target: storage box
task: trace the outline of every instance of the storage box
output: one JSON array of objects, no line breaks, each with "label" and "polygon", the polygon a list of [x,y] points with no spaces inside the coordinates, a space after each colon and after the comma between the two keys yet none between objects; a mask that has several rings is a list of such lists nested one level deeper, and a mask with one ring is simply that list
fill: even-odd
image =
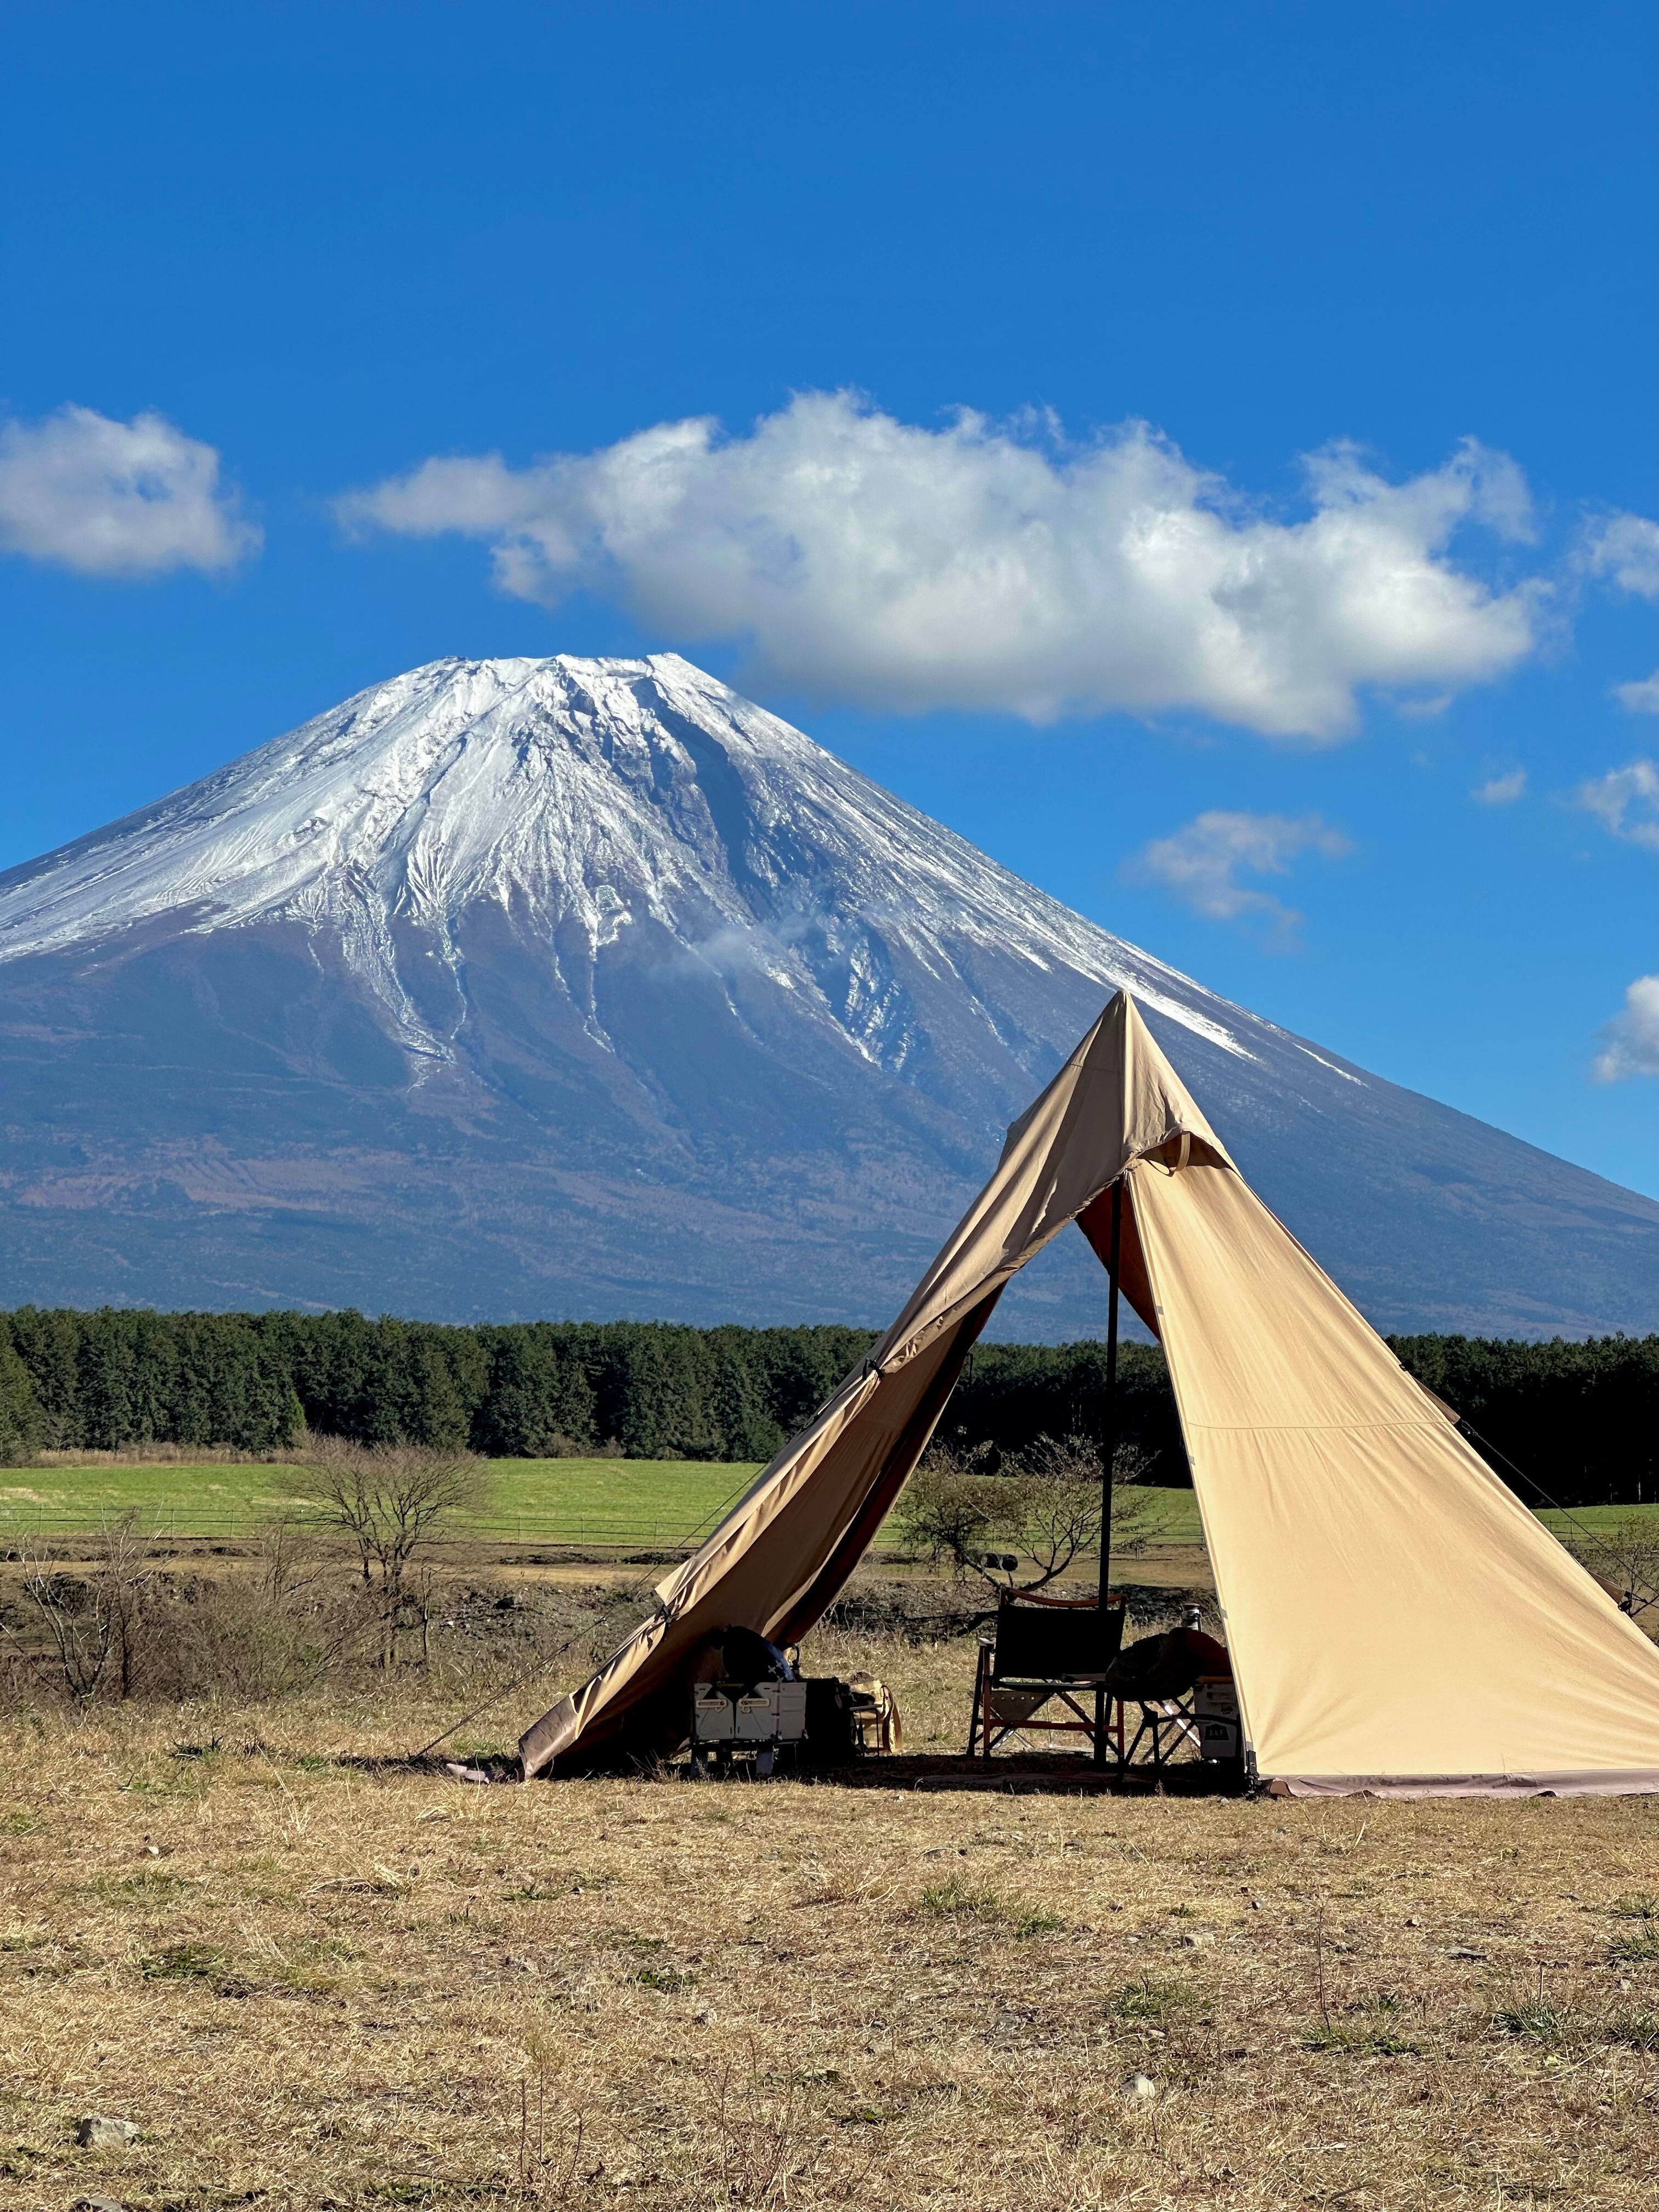
[{"label": "storage box", "polygon": [[750,1745],[780,1741],[799,1741],[806,1734],[807,1685],[803,1681],[758,1683],[748,1694],[735,1698],[718,1682],[696,1685],[693,1694],[691,1733],[694,1742],[732,1742]]},{"label": "storage box", "polygon": [[1237,1687],[1231,1678],[1201,1677],[1194,1690],[1194,1713],[1198,1730],[1200,1754],[1205,1759],[1220,1761],[1236,1760],[1241,1756],[1241,1734]]},{"label": "storage box", "polygon": [[739,1698],[735,1704],[734,1739],[739,1742],[761,1742],[772,1741],[779,1735],[777,1710],[773,1691],[783,1686],[761,1685],[748,1695]]},{"label": "storage box", "polygon": [[739,1741],[799,1741],[805,1735],[807,1692],[805,1681],[759,1683],[750,1695],[737,1701],[735,1739]]},{"label": "storage box", "polygon": [[695,1742],[728,1742],[733,1740],[735,1730],[735,1711],[732,1699],[714,1682],[696,1685],[693,1693],[691,1735]]}]

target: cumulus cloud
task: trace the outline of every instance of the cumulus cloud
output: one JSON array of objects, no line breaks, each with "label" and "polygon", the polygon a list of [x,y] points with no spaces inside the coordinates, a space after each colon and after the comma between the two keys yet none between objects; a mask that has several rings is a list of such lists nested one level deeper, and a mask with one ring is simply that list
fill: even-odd
[{"label": "cumulus cloud", "polygon": [[1528,785],[1528,771],[1522,767],[1503,775],[1492,778],[1473,789],[1470,795],[1479,804],[1487,806],[1503,806],[1517,803],[1525,794]]},{"label": "cumulus cloud", "polygon": [[1624,1010],[1602,1030],[1603,1048],[1594,1063],[1595,1080],[1608,1084],[1638,1076],[1659,1074],[1659,975],[1650,975],[1637,978],[1626,989]]},{"label": "cumulus cloud", "polygon": [[1659,671],[1653,675],[1648,678],[1626,683],[1614,687],[1614,695],[1629,711],[1659,714]]},{"label": "cumulus cloud", "polygon": [[1590,528],[1585,539],[1583,559],[1591,574],[1609,579],[1620,589],[1650,599],[1659,599],[1659,524],[1627,512],[1598,520]]},{"label": "cumulus cloud", "polygon": [[40,422],[0,424],[0,550],[90,575],[145,579],[186,567],[210,573],[228,569],[259,548],[262,533],[240,514],[234,489],[220,483],[220,457],[213,447],[188,437],[156,413],[144,413],[125,423],[70,404]]},{"label": "cumulus cloud", "polygon": [[1474,522],[1514,540],[1529,531],[1527,487],[1512,461],[1468,442],[1442,467],[1397,485],[1376,474],[1351,447],[1333,447],[1307,463],[1309,512],[1289,522],[1255,513],[1144,424],[1132,423],[1086,446],[1066,446],[1050,421],[1000,426],[969,412],[939,430],[908,426],[846,394],[810,393],[729,440],[707,418],[662,424],[588,455],[556,455],[518,470],[497,456],[437,459],[337,503],[347,528],[422,536],[455,531],[489,544],[501,589],[550,605],[577,587],[607,592],[674,641],[738,640],[762,678],[877,708],[1004,709],[1039,723],[1071,713],[1192,709],[1276,737],[1339,738],[1354,727],[1358,689],[1451,690],[1497,678],[1534,648],[1542,586],[1494,590],[1449,559],[1453,534]]},{"label": "cumulus cloud", "polygon": [[1292,944],[1301,915],[1270,893],[1238,880],[1241,874],[1286,876],[1291,861],[1309,850],[1335,859],[1353,849],[1349,840],[1316,813],[1296,817],[1208,809],[1170,837],[1152,841],[1125,868],[1131,880],[1156,882],[1200,915],[1223,921],[1258,921],[1267,925],[1269,943],[1285,950]]},{"label": "cumulus cloud", "polygon": [[1659,852],[1659,766],[1644,757],[1598,778],[1586,780],[1574,793],[1574,803],[1597,816],[1612,836]]}]

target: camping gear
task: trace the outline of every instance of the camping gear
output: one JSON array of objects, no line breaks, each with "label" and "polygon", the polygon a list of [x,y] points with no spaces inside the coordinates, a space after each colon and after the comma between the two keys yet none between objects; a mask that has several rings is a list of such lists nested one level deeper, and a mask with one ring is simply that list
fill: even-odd
[{"label": "camping gear", "polygon": [[994,1626],[981,1637],[973,1695],[967,1756],[989,1758],[995,1748],[1014,1733],[1082,1734],[1096,1749],[1103,1743],[1109,1717],[1101,1689],[1119,1650],[1124,1618],[1121,1606],[1102,1609],[1091,1600],[1069,1600],[1033,1592],[1001,1592]]},{"label": "camping gear", "polygon": [[[1181,1626],[1141,1638],[1121,1652],[1104,1677],[1102,1693],[1115,1713],[1116,1759],[1120,1769],[1145,1764],[1159,1772],[1176,1753],[1188,1750],[1218,1761],[1239,1756],[1236,1697],[1227,1649],[1198,1626],[1201,1615],[1196,1607],[1189,1609]],[[1207,1734],[1199,1713],[1200,1689],[1206,1685],[1206,1707],[1230,1699],[1233,1727]]]},{"label": "camping gear", "polygon": [[856,1565],[926,1446],[968,1355],[1010,1277],[1074,1220],[1166,1352],[1220,1604],[1250,1776],[1288,1793],[1659,1792],[1659,1652],[1516,1498],[1249,1186],[1122,992],[1008,1136],[1000,1164],[882,1341],[766,1468],[713,1535],[658,1586],[653,1613],[592,1678],[533,1725],[520,1741],[525,1774],[574,1769],[595,1757],[644,1756],[684,1740],[686,1686],[711,1629],[737,1620],[784,1644],[817,1622]]},{"label": "camping gear", "polygon": [[879,1679],[864,1671],[852,1675],[845,1686],[852,1727],[854,1744],[857,1755],[885,1755],[901,1751],[902,1741],[902,1716],[890,1688]]},{"label": "camping gear", "polygon": [[763,1778],[772,1773],[779,1749],[799,1745],[807,1734],[808,1689],[805,1681],[769,1680],[747,1685],[733,1680],[695,1684],[691,1697],[690,1735],[693,1772],[702,1773],[710,1758],[723,1770],[740,1753],[754,1757],[756,1774]]},{"label": "camping gear", "polygon": [[1136,1640],[1115,1658],[1104,1675],[1104,1686],[1114,1695],[1148,1699],[1167,1699],[1186,1696],[1202,1676],[1231,1679],[1231,1668],[1226,1647],[1191,1624]]},{"label": "camping gear", "polygon": [[1200,1677],[1193,1688],[1191,1710],[1197,1726],[1199,1756],[1207,1761],[1226,1763],[1237,1762],[1243,1754],[1237,1688],[1230,1675],[1224,1677]]},{"label": "camping gear", "polygon": [[[1240,1748],[1227,1649],[1197,1626],[1199,1613],[1192,1608],[1182,1626],[1145,1638],[1120,1650],[1124,1614],[1119,1607],[1103,1612],[1093,1601],[1068,1600],[1029,1592],[1004,1593],[992,1632],[981,1638],[967,1755],[987,1759],[1012,1736],[1040,1733],[1081,1735],[1100,1765],[1114,1764],[1120,1772],[1139,1764],[1160,1771],[1175,1753],[1186,1747],[1213,1759],[1237,1759]],[[1226,1692],[1209,1717],[1232,1723],[1209,1731],[1199,1719],[1198,1691],[1201,1683]]]},{"label": "camping gear", "polygon": [[710,1638],[711,1645],[720,1652],[724,1678],[751,1687],[764,1681],[793,1680],[794,1669],[786,1652],[749,1628],[729,1626],[721,1634]]},{"label": "camping gear", "polygon": [[[773,1773],[780,1753],[812,1767],[836,1766],[863,1756],[890,1752],[900,1740],[900,1723],[896,1705],[888,1687],[874,1676],[860,1673],[845,1682],[836,1678],[770,1679],[747,1685],[735,1678],[693,1684],[688,1730],[693,1774],[703,1774],[711,1763],[721,1772],[729,1771],[739,1758],[753,1758],[755,1775],[763,1779]],[[733,1642],[728,1638],[724,1650],[730,1655]]]}]

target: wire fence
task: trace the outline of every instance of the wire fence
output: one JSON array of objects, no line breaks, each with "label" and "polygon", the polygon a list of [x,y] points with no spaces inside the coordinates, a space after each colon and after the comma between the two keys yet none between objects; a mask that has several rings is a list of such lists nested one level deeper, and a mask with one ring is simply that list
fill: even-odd
[{"label": "wire fence", "polygon": [[[711,1514],[689,1528],[684,1518],[636,1515],[540,1514],[531,1512],[492,1515],[453,1522],[438,1540],[441,1545],[499,1544],[603,1553],[639,1551],[690,1553],[704,1540],[720,1516]],[[189,1507],[137,1509],[143,1533],[154,1542],[252,1542],[270,1516],[252,1508],[216,1513]],[[105,1519],[114,1519],[129,1510],[112,1502],[106,1516],[80,1510],[29,1510],[11,1504],[0,1508],[0,1547],[13,1548],[33,1540],[58,1542],[76,1538],[95,1539]]]},{"label": "wire fence", "polygon": [[[683,1518],[665,1519],[634,1516],[541,1515],[533,1512],[491,1516],[453,1522],[446,1533],[452,1540],[487,1539],[521,1542],[688,1545],[702,1540],[704,1525],[689,1529]],[[215,1513],[188,1507],[135,1508],[144,1529],[155,1539],[252,1538],[270,1516],[252,1508]],[[129,1510],[112,1500],[105,1516],[82,1508],[72,1511],[9,1506],[0,1510],[0,1534],[96,1534],[105,1518],[113,1518]]]}]

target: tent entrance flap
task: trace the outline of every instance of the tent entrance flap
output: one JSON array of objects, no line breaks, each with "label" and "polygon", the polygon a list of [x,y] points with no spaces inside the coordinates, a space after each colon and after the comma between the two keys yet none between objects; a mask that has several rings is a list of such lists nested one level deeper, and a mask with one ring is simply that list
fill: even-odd
[{"label": "tent entrance flap", "polygon": [[1367,1322],[1249,1189],[1127,997],[1121,992],[1009,1136],[996,1169],[875,1351],[769,1464],[713,1536],[659,1588],[657,1609],[593,1677],[528,1730],[520,1745],[526,1775],[610,1745],[672,1749],[686,1688],[714,1632],[733,1625],[794,1640],[811,1628],[851,1574],[926,1448],[971,1346],[1009,1279],[1073,1220],[1105,1264],[1111,1250],[1111,1188],[1121,1177],[1121,1293],[1164,1346],[1218,1587],[1249,1751],[1261,1778],[1294,1792],[1647,1790],[1659,1785],[1659,1652],[1518,1502],[1399,1364]]}]

